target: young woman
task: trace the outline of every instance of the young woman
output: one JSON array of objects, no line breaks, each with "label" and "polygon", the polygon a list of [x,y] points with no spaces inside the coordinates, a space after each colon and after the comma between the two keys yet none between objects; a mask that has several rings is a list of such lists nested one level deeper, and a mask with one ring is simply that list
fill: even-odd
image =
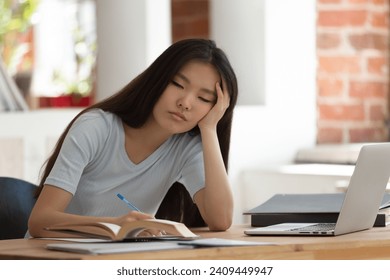
[{"label": "young woman", "polygon": [[[29,233],[35,237],[59,236],[43,229],[49,225],[66,222],[86,222],[99,221],[120,224],[126,221],[156,217],[183,222],[189,226],[201,225],[203,221],[211,230],[227,230],[232,224],[233,200],[227,173],[232,116],[238,93],[236,76],[225,54],[212,40],[188,39],[173,44],[164,52],[143,72],[116,94],[82,111],[69,125],[59,139],[55,149],[46,164],[37,193],[38,198],[29,220]],[[119,192],[142,211],[131,211],[117,197]]]}]

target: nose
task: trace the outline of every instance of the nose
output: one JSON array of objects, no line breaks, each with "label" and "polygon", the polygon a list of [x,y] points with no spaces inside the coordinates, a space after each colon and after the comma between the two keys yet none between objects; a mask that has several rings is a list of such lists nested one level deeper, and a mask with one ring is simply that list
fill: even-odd
[{"label": "nose", "polygon": [[178,100],[177,105],[181,110],[186,111],[190,110],[191,108],[191,98],[188,96],[184,97],[183,97]]},{"label": "nose", "polygon": [[184,106],[181,102],[180,104],[179,102],[178,107],[182,110],[188,111],[189,109],[189,107],[188,106]]}]

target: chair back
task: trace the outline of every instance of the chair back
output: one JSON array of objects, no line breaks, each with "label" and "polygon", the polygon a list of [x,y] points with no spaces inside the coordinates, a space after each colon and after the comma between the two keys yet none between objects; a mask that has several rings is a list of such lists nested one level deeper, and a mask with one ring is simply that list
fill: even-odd
[{"label": "chair back", "polygon": [[0,239],[11,239],[22,238],[25,236],[28,226],[28,220],[32,209],[36,201],[34,193],[37,186],[21,179],[9,177],[0,177]]}]

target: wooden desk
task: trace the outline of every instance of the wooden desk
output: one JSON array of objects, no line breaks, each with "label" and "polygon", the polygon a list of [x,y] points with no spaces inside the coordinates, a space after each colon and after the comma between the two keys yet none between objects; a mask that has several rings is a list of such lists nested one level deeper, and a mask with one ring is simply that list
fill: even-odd
[{"label": "wooden desk", "polygon": [[204,238],[213,237],[231,239],[254,241],[271,242],[277,245],[236,247],[225,247],[173,250],[153,252],[143,252],[105,255],[89,255],[52,251],[45,249],[45,245],[49,243],[61,242],[62,241],[32,239],[28,240],[23,239],[5,240],[0,241],[0,259],[104,259],[113,259],[117,260],[132,259],[151,259],[155,260],[162,259],[183,259],[187,260],[194,259],[212,259],[216,260],[221,259],[265,259],[269,260],[280,259],[284,260],[289,259],[332,259],[336,260],[347,259],[390,259],[390,227],[373,229],[335,237],[253,237],[245,236],[243,230],[249,226],[234,226],[226,232],[210,232],[204,229],[193,230]]}]

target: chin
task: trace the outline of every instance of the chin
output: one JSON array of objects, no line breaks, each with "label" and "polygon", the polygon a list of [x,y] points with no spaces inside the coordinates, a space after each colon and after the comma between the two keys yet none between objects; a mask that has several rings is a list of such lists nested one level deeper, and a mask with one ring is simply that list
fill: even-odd
[{"label": "chin", "polygon": [[183,134],[188,133],[192,131],[192,127],[191,129],[187,129],[183,130],[184,129],[180,130],[176,130],[175,132],[172,132],[172,134]]},{"label": "chin", "polygon": [[165,129],[168,133],[173,135],[175,134],[179,134],[187,132],[188,130],[176,127],[169,126],[171,127],[165,127]]},{"label": "chin", "polygon": [[183,123],[180,124],[176,123],[168,122],[170,123],[162,123],[161,122],[160,127],[170,134],[179,134],[186,133],[194,129],[197,125],[198,124],[189,126],[188,124],[186,125]]}]

